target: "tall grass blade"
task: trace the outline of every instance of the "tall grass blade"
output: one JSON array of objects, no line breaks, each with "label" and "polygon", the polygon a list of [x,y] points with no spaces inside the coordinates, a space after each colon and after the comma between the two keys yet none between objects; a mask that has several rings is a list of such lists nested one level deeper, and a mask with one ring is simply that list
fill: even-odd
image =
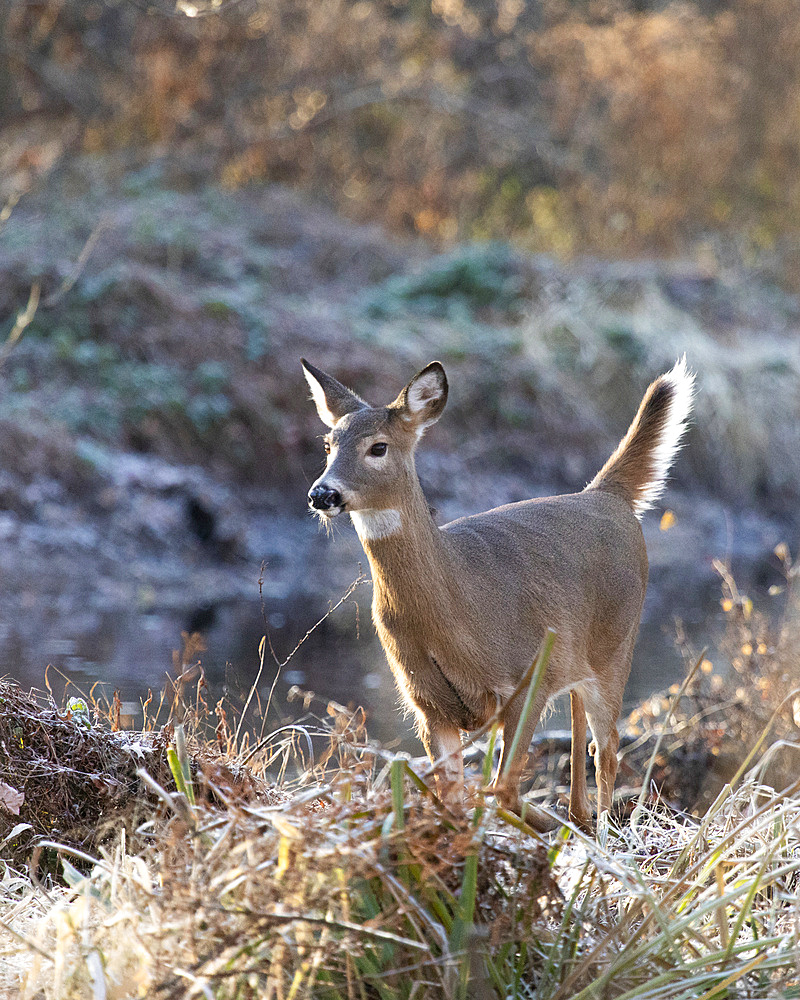
[{"label": "tall grass blade", "polygon": [[548,629],[537,657],[523,706],[521,716],[512,740],[511,747],[503,771],[502,778],[507,778],[511,765],[517,754],[534,701],[543,680],[556,637],[555,630]]},{"label": "tall grass blade", "polygon": [[405,806],[403,778],[405,770],[405,766],[406,762],[401,758],[397,758],[391,762],[390,773],[390,782],[392,801],[392,806],[394,817],[394,826],[399,832],[404,829]]},{"label": "tall grass blade", "polygon": [[[698,1000],[710,1000],[723,994],[727,994],[727,989],[730,985],[748,974],[764,962],[767,957],[766,953],[757,956],[744,966],[735,970],[723,980],[695,999]],[[685,993],[686,1000],[691,999]],[[692,995],[691,1000],[695,1000]]]},{"label": "tall grass blade", "polygon": [[468,947],[474,926],[474,915],[477,891],[478,857],[477,849],[467,857],[463,876],[457,917],[453,924],[450,939],[450,950],[455,956],[463,952],[460,965],[457,996],[462,1000],[468,1000],[468,985],[471,961],[470,951]]},{"label": "tall grass blade", "polygon": [[167,752],[168,763],[178,792],[182,794],[191,806],[195,806],[196,802],[191,777],[191,769],[185,741],[185,734],[183,725],[177,725],[175,729],[175,746],[168,747]]},{"label": "tall grass blade", "polygon": [[482,770],[482,778],[484,789],[490,785],[494,754],[499,728],[499,724],[496,720],[492,725],[490,732],[489,740]]}]

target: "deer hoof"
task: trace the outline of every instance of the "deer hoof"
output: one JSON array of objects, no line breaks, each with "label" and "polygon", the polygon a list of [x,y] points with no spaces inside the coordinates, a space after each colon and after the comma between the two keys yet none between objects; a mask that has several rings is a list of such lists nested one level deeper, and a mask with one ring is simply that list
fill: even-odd
[{"label": "deer hoof", "polygon": [[594,830],[593,816],[591,812],[574,812],[570,811],[569,816],[570,822],[579,829],[585,833],[592,834]]},{"label": "deer hoof", "polygon": [[549,832],[559,828],[561,824],[559,820],[551,814],[529,803],[521,801],[518,795],[504,791],[498,787],[496,794],[497,800],[501,807],[523,819],[527,824],[538,832]]}]

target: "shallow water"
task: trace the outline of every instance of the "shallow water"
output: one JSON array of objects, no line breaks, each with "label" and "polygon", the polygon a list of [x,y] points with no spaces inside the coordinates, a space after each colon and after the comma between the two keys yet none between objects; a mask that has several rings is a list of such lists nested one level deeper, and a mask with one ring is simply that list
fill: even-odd
[{"label": "shallow water", "polygon": [[[12,676],[25,686],[45,687],[45,674],[58,702],[67,695],[88,691],[98,681],[95,693],[110,696],[119,689],[127,725],[141,725],[142,704],[151,690],[156,698],[177,674],[173,656],[183,648],[182,635],[201,632],[206,649],[188,658],[191,664],[200,659],[209,685],[203,694],[211,707],[225,694],[230,706],[242,706],[259,673],[261,640],[268,633],[278,663],[266,647],[257,693],[263,706],[275,684],[266,731],[305,715],[301,702],[287,702],[287,692],[295,685],[318,694],[311,711],[323,716],[328,699],[366,709],[368,734],[385,745],[398,747],[416,754],[422,750],[398,707],[394,683],[369,618],[370,587],[364,585],[348,602],[325,617],[330,605],[321,599],[291,598],[279,601],[237,600],[164,611],[74,609],[67,615],[39,608],[40,622],[25,621],[24,629],[9,622],[0,634],[0,673]],[[675,620],[661,608],[646,608],[625,700],[631,705],[683,678],[685,666],[675,644]],[[683,610],[683,628],[696,649],[713,639],[712,632],[721,627],[717,589],[711,586],[702,604]],[[543,723],[549,728],[565,727],[564,707],[557,704]],[[297,645],[320,619],[321,623]],[[187,687],[193,692],[194,678]]]}]

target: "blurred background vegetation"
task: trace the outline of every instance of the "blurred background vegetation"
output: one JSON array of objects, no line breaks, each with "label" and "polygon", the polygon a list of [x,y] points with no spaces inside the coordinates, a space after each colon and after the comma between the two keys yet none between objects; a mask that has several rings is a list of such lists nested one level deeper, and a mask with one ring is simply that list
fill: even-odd
[{"label": "blurred background vegetation", "polygon": [[478,238],[514,238],[526,247],[566,256],[686,255],[709,267],[737,262],[768,268],[794,289],[800,285],[800,30],[794,0],[421,0],[7,0],[0,15],[0,124],[4,138],[0,160],[5,198],[14,198],[61,156],[119,152],[141,161],[169,150],[173,183],[193,187],[214,181],[232,190],[257,182],[278,182],[312,192],[352,219],[377,221],[399,233],[420,234],[443,245]]},{"label": "blurred background vegetation", "polygon": [[[216,453],[227,470],[251,475],[269,455],[286,474],[299,431],[281,418],[298,399],[281,372],[284,342],[298,347],[299,295],[312,299],[326,285],[314,339],[322,350],[333,341],[342,290],[369,289],[337,324],[344,329],[401,319],[381,340],[405,341],[433,302],[462,329],[462,349],[552,303],[554,282],[564,312],[577,297],[580,273],[542,274],[542,253],[563,266],[594,260],[632,263],[681,262],[679,276],[641,269],[599,275],[598,310],[618,299],[594,349],[572,316],[522,339],[551,343],[551,360],[583,377],[591,355],[611,350],[650,378],[662,329],[637,332],[621,299],[654,276],[673,280],[668,305],[704,313],[700,325],[720,342],[743,327],[784,326],[800,284],[800,21],[791,0],[268,0],[8,0],[0,12],[0,197],[4,268],[0,313],[10,321],[38,282],[43,302],[31,331],[47,334],[44,352],[71,366],[70,389],[81,379],[106,391],[98,398],[60,392],[57,410],[71,427],[142,450],[164,451],[165,421],[176,453],[203,461]],[[741,274],[774,292],[761,301],[769,316],[741,318]],[[401,242],[308,215],[309,198],[340,218],[378,225]],[[743,489],[772,497],[782,473],[752,467]],[[438,284],[401,288],[412,266],[443,271]],[[28,390],[37,379],[35,362],[19,359],[12,388]],[[258,196],[295,191],[301,201],[258,206]],[[530,413],[525,399],[506,406],[522,423]],[[717,470],[733,494],[740,471]],[[424,316],[432,349],[443,338]],[[189,365],[192,375],[177,377],[175,365]]]}]

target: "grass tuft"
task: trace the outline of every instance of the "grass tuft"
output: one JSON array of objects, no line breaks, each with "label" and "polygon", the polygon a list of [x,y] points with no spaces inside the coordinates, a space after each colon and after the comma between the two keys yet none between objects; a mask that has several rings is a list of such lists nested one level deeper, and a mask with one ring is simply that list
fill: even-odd
[{"label": "grass tuft", "polygon": [[[756,689],[773,696],[757,706],[758,724],[710,804],[696,815],[677,808],[657,787],[673,745],[692,727],[721,726],[706,687],[715,689],[729,724],[728,737],[742,739],[729,687],[741,683],[738,668],[720,686],[705,668],[705,652],[660,716],[664,731],[645,734],[640,761],[648,793],[637,797],[631,823],[612,815],[597,840],[565,824],[546,839],[495,803],[490,784],[498,725],[492,726],[483,763],[470,774],[464,806],[443,805],[432,789],[430,771],[367,740],[362,717],[330,702],[328,726],[302,726],[304,752],[283,731],[249,740],[238,722],[215,732],[212,746],[185,710],[191,699],[173,699],[173,716],[161,732],[163,752],[138,769],[137,810],[106,808],[104,834],[70,842],[37,830],[37,854],[51,857],[49,875],[35,862],[29,875],[7,865],[0,883],[0,949],[17,995],[33,1000],[235,998],[350,1000],[490,1000],[494,998],[661,1000],[800,997],[800,782],[793,774],[783,787],[768,779],[786,774],[774,761],[785,753],[797,697],[781,666],[794,647],[786,621],[771,640],[742,596],[731,604],[733,638],[741,649],[743,630],[773,683]],[[76,709],[72,720],[42,704],[38,708],[63,765],[66,747],[105,739],[118,751],[120,737],[107,722]],[[26,825],[27,796],[39,808],[32,783],[25,792],[14,827]],[[286,742],[279,770],[267,766],[275,743]],[[35,727],[26,723],[14,737],[31,746]],[[12,704],[18,722],[36,706],[20,700]],[[309,756],[305,744],[325,738],[328,750]]]},{"label": "grass tuft", "polygon": [[445,810],[407,760],[332,733],[338,744],[327,765],[281,786],[282,801],[197,799],[189,821],[180,796],[132,833],[101,847],[92,865],[82,853],[61,848],[66,886],[50,889],[47,903],[38,895],[39,923],[17,941],[30,959],[23,997],[163,997],[404,998],[437,997],[638,998],[791,997],[800,985],[796,892],[800,877],[800,804],[791,788],[780,794],[759,783],[751,770],[708,820],[679,815],[657,800],[640,804],[637,825],[609,826],[604,844],[564,829],[546,850],[541,837],[496,807],[482,776],[471,781],[469,805],[459,815]]}]

